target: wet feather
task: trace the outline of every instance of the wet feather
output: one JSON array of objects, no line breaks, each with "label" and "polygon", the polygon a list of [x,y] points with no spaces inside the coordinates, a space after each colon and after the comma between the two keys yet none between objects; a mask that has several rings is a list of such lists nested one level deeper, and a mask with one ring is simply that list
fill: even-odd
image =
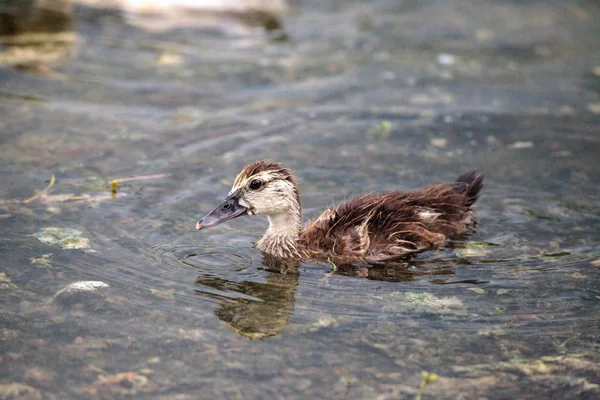
[{"label": "wet feather", "polygon": [[[290,170],[272,162],[259,161],[246,166],[236,178],[230,194],[237,193],[240,197],[240,204],[246,204],[250,214],[263,214],[269,217],[270,227],[257,244],[260,251],[282,258],[305,258],[342,263],[378,263],[400,258],[419,252],[440,247],[448,240],[457,238],[473,229],[476,221],[472,206],[478,199],[482,188],[484,175],[473,170],[460,176],[453,182],[429,186],[419,190],[404,192],[392,192],[381,194],[366,194],[352,198],[342,204],[329,207],[319,217],[302,227],[301,222],[301,206],[295,178]],[[258,178],[263,183],[260,190],[251,190],[250,183]]]}]

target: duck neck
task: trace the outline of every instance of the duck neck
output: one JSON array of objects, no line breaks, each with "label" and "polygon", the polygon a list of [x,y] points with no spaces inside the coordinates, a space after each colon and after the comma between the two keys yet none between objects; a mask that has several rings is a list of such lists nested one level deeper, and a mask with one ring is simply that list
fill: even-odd
[{"label": "duck neck", "polygon": [[298,247],[298,240],[302,228],[301,223],[301,211],[289,210],[286,212],[268,215],[269,227],[257,244],[258,249],[266,253],[283,258],[300,258],[300,253]]}]

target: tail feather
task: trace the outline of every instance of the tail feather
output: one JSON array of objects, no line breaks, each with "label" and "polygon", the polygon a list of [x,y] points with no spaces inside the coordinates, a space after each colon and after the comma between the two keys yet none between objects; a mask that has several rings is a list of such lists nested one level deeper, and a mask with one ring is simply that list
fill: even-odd
[{"label": "tail feather", "polygon": [[483,180],[485,175],[475,170],[460,175],[455,182],[467,184],[465,185],[457,185],[456,189],[459,193],[464,194],[467,198],[466,205],[470,207],[472,205],[476,202],[480,195],[480,192],[483,187]]}]

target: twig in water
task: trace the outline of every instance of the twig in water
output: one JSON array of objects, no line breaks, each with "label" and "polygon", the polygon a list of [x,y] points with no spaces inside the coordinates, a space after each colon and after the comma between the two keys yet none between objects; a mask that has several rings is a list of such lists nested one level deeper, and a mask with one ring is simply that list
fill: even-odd
[{"label": "twig in water", "polygon": [[333,267],[333,268],[332,272],[336,272],[338,269],[336,264],[329,258],[328,257],[328,261]]},{"label": "twig in water", "polygon": [[122,178],[115,179],[110,181],[111,195],[113,199],[116,197],[118,189],[120,183],[122,183],[141,180],[157,179],[167,177],[171,174],[166,173],[164,174],[157,174],[153,175],[137,176]]},{"label": "twig in water", "polygon": [[22,201],[25,204],[27,204],[41,197],[41,196],[46,195],[53,186],[55,183],[55,175],[53,174],[47,187],[40,191],[38,193],[31,197]]},{"label": "twig in water", "polygon": [[168,177],[170,174],[166,173],[164,174],[147,175],[143,176],[137,176],[122,178],[115,179],[110,181],[111,185],[121,183],[139,180],[159,179],[160,178]]}]

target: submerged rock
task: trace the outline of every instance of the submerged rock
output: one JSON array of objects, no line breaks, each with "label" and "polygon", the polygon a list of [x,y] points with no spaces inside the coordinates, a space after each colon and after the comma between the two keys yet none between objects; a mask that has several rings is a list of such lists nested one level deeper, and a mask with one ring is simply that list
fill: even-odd
[{"label": "submerged rock", "polygon": [[59,291],[55,294],[54,298],[64,295],[72,293],[77,293],[89,291],[94,291],[99,288],[106,288],[110,286],[102,281],[78,281],[68,285]]},{"label": "submerged rock", "polygon": [[17,288],[17,286],[13,284],[11,280],[5,273],[1,272],[0,273],[0,289],[13,289]]},{"label": "submerged rock", "polygon": [[100,281],[79,281],[70,284],[60,290],[53,296],[52,301],[56,304],[69,308],[73,306],[91,311],[104,307],[105,302],[104,301],[105,296],[97,291],[97,289],[110,287],[109,285]]},{"label": "submerged rock", "polygon": [[41,399],[41,394],[39,390],[27,385],[21,383],[15,382],[11,382],[13,383],[0,384],[0,399],[15,399],[32,400],[36,400]]},{"label": "submerged rock", "polygon": [[73,310],[91,312],[103,312],[107,306],[107,293],[103,290],[97,290],[110,287],[106,283],[98,281],[81,281],[71,283],[60,290],[52,297],[51,302],[65,310]]},{"label": "submerged rock", "polygon": [[69,228],[47,227],[42,229],[33,235],[35,238],[44,243],[55,245],[59,245],[64,249],[80,249],[89,248],[89,239],[84,237],[82,231]]},{"label": "submerged rock", "polygon": [[430,293],[396,292],[386,296],[390,303],[383,307],[383,311],[389,312],[404,313],[428,314],[451,315],[469,315],[463,303],[456,297],[447,297],[439,298]]},{"label": "submerged rock", "polygon": [[39,367],[29,367],[25,372],[23,376],[26,381],[33,384],[40,385],[49,385],[55,380],[57,376],[56,372],[51,370]]}]

